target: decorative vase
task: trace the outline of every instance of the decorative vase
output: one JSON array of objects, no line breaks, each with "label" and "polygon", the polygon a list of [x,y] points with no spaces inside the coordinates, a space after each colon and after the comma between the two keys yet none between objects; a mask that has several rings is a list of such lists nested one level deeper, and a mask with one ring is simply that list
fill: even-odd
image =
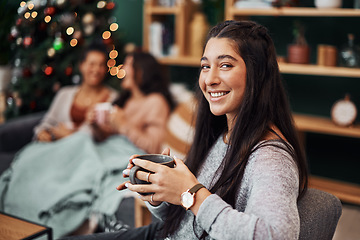
[{"label": "decorative vase", "polygon": [[310,55],[310,49],[308,45],[290,44],[289,46],[288,44],[287,52],[288,54],[287,59],[289,63],[302,64],[307,64],[309,63]]},{"label": "decorative vase", "polygon": [[194,15],[192,20],[190,24],[190,32],[191,30],[190,39],[190,55],[196,57],[201,57],[206,36],[207,30],[208,32],[209,25],[207,21],[206,16],[201,12],[196,12]]}]

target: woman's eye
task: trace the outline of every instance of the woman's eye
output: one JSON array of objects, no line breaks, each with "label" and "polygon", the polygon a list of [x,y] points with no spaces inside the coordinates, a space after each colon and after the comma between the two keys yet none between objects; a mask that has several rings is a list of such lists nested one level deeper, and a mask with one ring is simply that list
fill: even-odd
[{"label": "woman's eye", "polygon": [[223,64],[222,63],[221,68],[231,68],[234,67],[230,64]]},{"label": "woman's eye", "polygon": [[202,65],[201,68],[201,70],[205,70],[210,69],[210,66],[206,65]]}]

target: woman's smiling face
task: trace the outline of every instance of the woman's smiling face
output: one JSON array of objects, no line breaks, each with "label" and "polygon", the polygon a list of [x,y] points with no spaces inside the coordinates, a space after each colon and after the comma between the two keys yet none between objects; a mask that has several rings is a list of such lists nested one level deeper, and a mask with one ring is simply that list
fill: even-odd
[{"label": "woman's smiling face", "polygon": [[214,115],[218,116],[226,114],[228,120],[235,118],[242,100],[245,91],[246,83],[246,66],[241,56],[235,51],[233,42],[226,38],[212,38],[207,42],[203,56],[201,59],[201,71],[199,79],[199,85],[205,97],[209,103],[210,109]]}]

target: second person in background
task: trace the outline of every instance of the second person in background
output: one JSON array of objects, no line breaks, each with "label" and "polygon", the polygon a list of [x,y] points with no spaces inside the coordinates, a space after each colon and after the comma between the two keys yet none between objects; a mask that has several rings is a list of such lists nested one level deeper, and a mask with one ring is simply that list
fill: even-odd
[{"label": "second person in background", "polygon": [[169,83],[161,72],[161,66],[151,54],[140,52],[135,52],[127,55],[123,68],[126,72],[126,76],[121,83],[122,90],[119,97],[115,102],[112,110],[105,119],[104,123],[97,122],[94,113],[90,114],[89,118],[92,123],[95,138],[100,141],[105,139],[109,136],[115,134],[125,135],[128,139],[138,147],[148,153],[159,153],[161,144],[164,138],[166,123],[171,110],[174,104],[169,89]]}]

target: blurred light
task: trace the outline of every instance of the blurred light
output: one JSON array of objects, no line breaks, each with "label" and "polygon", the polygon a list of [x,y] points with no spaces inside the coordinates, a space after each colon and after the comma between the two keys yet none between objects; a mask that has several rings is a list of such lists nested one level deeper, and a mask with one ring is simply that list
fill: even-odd
[{"label": "blurred light", "polygon": [[118,78],[121,79],[125,77],[126,75],[126,71],[124,69],[120,69],[117,75]]},{"label": "blurred light", "polygon": [[16,39],[16,43],[17,45],[21,45],[23,40],[20,36],[19,38]]},{"label": "blurred light", "polygon": [[116,31],[118,28],[118,24],[116,23],[112,23],[109,28],[110,28],[111,31]]},{"label": "blurred light", "polygon": [[73,47],[74,47],[78,44],[78,40],[76,39],[72,39],[70,42],[70,46]]},{"label": "blurred light", "polygon": [[110,70],[110,74],[113,76],[117,75],[119,71],[119,68],[117,67],[112,67]]},{"label": "blurred light", "polygon": [[100,9],[105,7],[106,6],[106,2],[104,1],[99,1],[97,4],[97,8],[99,8]]},{"label": "blurred light", "polygon": [[32,18],[36,18],[38,14],[35,10],[34,12],[31,13],[31,16]]},{"label": "blurred light", "polygon": [[44,73],[48,76],[52,74],[53,72],[53,67],[49,66],[47,66],[44,71]]},{"label": "blurred light", "polygon": [[28,9],[31,10],[34,8],[34,3],[31,1],[29,1],[28,4]]},{"label": "blurred light", "polygon": [[47,52],[47,53],[49,57],[53,57],[54,56],[56,52],[54,48],[49,48]]},{"label": "blurred light", "polygon": [[107,62],[107,66],[110,68],[115,66],[116,62],[117,61],[113,59],[109,59]]},{"label": "blurred light", "polygon": [[109,56],[111,59],[115,59],[118,55],[118,52],[116,50],[112,50],[109,54]]},{"label": "blurred light", "polygon": [[72,27],[68,27],[66,31],[66,32],[68,35],[72,35],[74,32],[74,28]]},{"label": "blurred light", "polygon": [[51,21],[51,16],[47,15],[48,16],[45,16],[44,20],[47,24],[48,23]]},{"label": "blurred light", "polygon": [[24,1],[23,0],[20,4],[20,7],[25,7],[26,6],[26,2]]},{"label": "blurred light", "polygon": [[112,36],[111,35],[110,31],[105,31],[105,33],[104,31],[102,35],[103,39],[108,39]]},{"label": "blurred light", "polygon": [[24,18],[27,19],[29,18],[31,14],[29,13],[31,12],[27,12],[24,14]]}]

